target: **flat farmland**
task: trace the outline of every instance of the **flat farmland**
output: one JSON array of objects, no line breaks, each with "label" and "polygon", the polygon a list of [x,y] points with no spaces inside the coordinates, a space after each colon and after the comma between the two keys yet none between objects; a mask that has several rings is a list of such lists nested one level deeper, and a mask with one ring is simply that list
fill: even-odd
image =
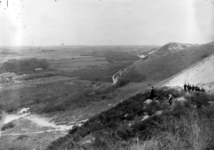
[{"label": "flat farmland", "polygon": [[92,67],[95,66],[93,67],[105,66],[109,64],[106,60],[106,58],[104,57],[86,57],[82,58],[77,58],[69,59],[53,60],[49,60],[50,66],[52,68],[62,70],[67,68],[68,69],[75,69],[88,67]]},{"label": "flat farmland", "polygon": [[56,51],[57,52],[49,52],[33,51],[32,52],[26,51],[22,51],[11,53],[2,53],[0,50],[0,64],[2,64],[7,61],[17,59],[15,60],[24,59],[34,58],[41,59],[45,59],[49,60],[51,59],[56,60],[67,59],[84,58],[89,57],[87,56],[81,56],[78,54],[77,53],[64,51],[60,52]]},{"label": "flat farmland", "polygon": [[12,47],[6,46],[0,47],[0,56],[1,60],[0,62],[4,62],[11,59],[18,59],[29,58],[48,59],[53,59],[57,60],[62,59],[83,58],[84,58],[84,54],[86,56],[91,56],[91,54],[95,54],[92,56],[99,55],[97,56],[102,56],[104,55],[106,51],[128,52],[133,53],[137,55],[143,53],[141,52],[145,52],[149,51],[154,48],[156,48],[159,46],[149,45],[144,45],[128,46],[130,45],[124,46],[117,45],[113,46],[82,46],[84,45],[77,46],[73,45],[67,46],[34,46]]}]

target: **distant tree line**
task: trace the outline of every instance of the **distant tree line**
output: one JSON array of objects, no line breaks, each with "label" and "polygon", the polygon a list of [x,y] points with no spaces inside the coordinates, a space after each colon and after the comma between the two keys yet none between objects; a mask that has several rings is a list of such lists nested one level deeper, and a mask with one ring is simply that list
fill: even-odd
[{"label": "distant tree line", "polygon": [[45,69],[49,68],[49,62],[48,64],[47,60],[43,59],[30,58],[28,59],[14,60],[10,60],[6,62],[4,62],[1,69],[4,71],[11,72],[19,73],[20,72],[25,72],[34,71],[35,68],[42,68],[43,70],[47,70]]}]

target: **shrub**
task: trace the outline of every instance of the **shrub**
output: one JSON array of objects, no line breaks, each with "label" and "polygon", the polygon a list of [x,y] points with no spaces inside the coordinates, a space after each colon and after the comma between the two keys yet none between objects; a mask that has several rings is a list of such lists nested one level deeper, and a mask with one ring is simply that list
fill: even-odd
[{"label": "shrub", "polygon": [[43,108],[42,113],[48,113],[60,111],[65,111],[67,107],[68,106],[66,106],[63,104],[56,105],[52,105],[50,104],[51,105],[47,105]]},{"label": "shrub", "polygon": [[133,136],[133,133],[131,129],[129,128],[120,128],[117,133],[119,137],[125,140],[126,140],[132,136]]},{"label": "shrub", "polygon": [[25,140],[23,139],[27,138],[29,137],[27,135],[22,135],[18,136],[16,140]]},{"label": "shrub", "polygon": [[206,58],[210,56],[208,55],[210,54],[206,53],[202,55],[201,58],[201,59],[205,59]]},{"label": "shrub", "polygon": [[1,103],[0,106],[0,110],[4,110],[4,107]]},{"label": "shrub", "polygon": [[12,128],[16,125],[12,122],[10,122],[6,124],[2,127],[2,129],[0,130],[4,131],[8,129]]},{"label": "shrub", "polygon": [[193,94],[185,96],[186,99],[190,101],[193,105],[195,105],[199,108],[203,107],[201,106],[206,106],[210,104],[208,103],[211,99],[213,97],[205,93],[199,92],[194,92]]},{"label": "shrub", "polygon": [[[197,110],[193,110],[187,109],[185,113],[184,113],[179,117],[174,117],[174,115],[170,115],[162,116],[163,121],[159,124],[159,128],[154,131],[153,138],[151,139],[153,142],[151,143],[157,143],[156,145],[147,145],[150,146],[146,148],[143,150],[148,150],[154,148],[153,146],[157,149],[169,150],[182,149],[188,149],[199,150],[212,148],[214,146],[213,142],[214,136],[214,129],[213,120],[209,119],[203,112],[203,109],[200,113],[204,115],[200,115],[198,111]],[[145,144],[150,141],[150,140],[144,143]]]},{"label": "shrub", "polygon": [[137,71],[133,69],[129,70],[128,72],[124,72],[121,77],[120,76],[116,84],[116,87],[122,87],[126,85],[131,82],[140,82],[146,80],[147,77],[146,76],[139,73]]},{"label": "shrub", "polygon": [[126,85],[132,81],[129,79],[119,78],[119,79],[116,84],[116,87],[122,87]]},{"label": "shrub", "polygon": [[174,98],[175,97],[180,97],[185,95],[185,93],[183,89],[179,87],[165,87],[167,86],[156,89],[155,94],[157,96],[161,99],[166,99],[164,98],[168,97],[169,94],[172,94]]}]

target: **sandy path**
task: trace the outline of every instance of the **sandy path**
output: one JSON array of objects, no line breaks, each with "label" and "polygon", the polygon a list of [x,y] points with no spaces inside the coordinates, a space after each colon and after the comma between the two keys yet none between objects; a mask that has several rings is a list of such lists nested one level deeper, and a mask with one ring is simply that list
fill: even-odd
[{"label": "sandy path", "polygon": [[55,131],[68,131],[68,130],[72,129],[73,125],[74,124],[70,125],[57,125],[53,122],[50,122],[47,118],[43,118],[37,115],[31,115],[24,118],[27,119],[31,121],[39,126],[48,127],[54,128]]},{"label": "sandy path", "polygon": [[2,136],[15,136],[24,135],[28,135],[39,134],[47,132],[54,132],[58,130],[52,129],[49,130],[41,131],[36,132],[24,133],[16,133],[6,134],[2,134]]},{"label": "sandy path", "polygon": [[30,112],[25,112],[23,111],[28,109],[24,108],[15,114],[6,114],[4,111],[2,117],[0,124],[0,129],[1,129],[3,125],[16,120],[21,119],[25,119],[30,121],[34,123],[38,126],[43,127],[50,127],[52,128],[44,131],[41,131],[25,133],[20,133],[0,134],[0,136],[10,136],[27,135],[38,134],[46,132],[56,132],[54,131],[66,132],[70,130],[74,125],[81,126],[82,124],[83,123],[87,121],[87,118],[86,120],[82,120],[77,122],[73,122],[72,124],[68,125],[57,125],[53,122],[49,121],[52,119],[50,118],[45,118],[38,115],[32,114],[28,113]]}]

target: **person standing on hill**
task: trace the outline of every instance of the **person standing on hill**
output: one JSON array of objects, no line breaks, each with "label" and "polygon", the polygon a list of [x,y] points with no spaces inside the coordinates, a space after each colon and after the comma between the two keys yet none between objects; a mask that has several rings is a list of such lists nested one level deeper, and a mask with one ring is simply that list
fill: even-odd
[{"label": "person standing on hill", "polygon": [[189,83],[187,86],[188,92],[190,92],[191,91],[191,87]]},{"label": "person standing on hill", "polygon": [[187,84],[185,82],[184,87],[184,91],[187,92]]},{"label": "person standing on hill", "polygon": [[169,94],[169,99],[168,97],[169,103],[170,107],[172,105],[172,101],[173,97],[172,94]]},{"label": "person standing on hill", "polygon": [[154,87],[152,87],[151,90],[150,95],[150,99],[152,99],[153,101],[154,95]]},{"label": "person standing on hill", "polygon": [[195,91],[195,86],[193,84],[191,87],[192,91]]}]

